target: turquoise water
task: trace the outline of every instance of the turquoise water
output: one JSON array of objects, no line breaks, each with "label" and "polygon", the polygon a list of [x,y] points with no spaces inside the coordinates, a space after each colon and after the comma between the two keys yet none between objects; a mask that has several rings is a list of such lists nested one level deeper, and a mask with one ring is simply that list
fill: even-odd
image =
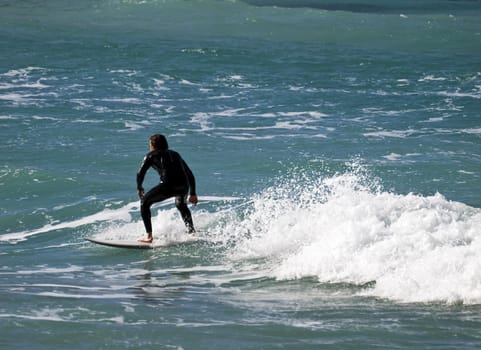
[{"label": "turquoise water", "polygon": [[[481,1],[179,1],[0,1],[0,265],[0,349],[86,348],[201,349],[372,349],[478,349],[481,345],[481,194],[481,116]],[[136,239],[144,235],[136,195],[135,174],[148,148],[148,136],[164,132],[172,148],[181,153],[196,175],[200,204],[191,210],[202,242],[144,251],[135,251],[95,246],[84,238]],[[171,200],[154,207],[154,234],[158,244],[185,240],[184,226]],[[158,177],[149,171],[146,186],[154,185]]]}]

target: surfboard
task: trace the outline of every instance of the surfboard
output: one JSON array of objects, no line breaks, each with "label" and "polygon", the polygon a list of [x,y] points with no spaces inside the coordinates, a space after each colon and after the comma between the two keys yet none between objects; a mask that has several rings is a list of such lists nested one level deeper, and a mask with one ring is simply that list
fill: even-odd
[{"label": "surfboard", "polygon": [[153,243],[145,243],[137,241],[129,240],[110,240],[95,238],[86,238],[87,241],[100,245],[112,247],[122,248],[137,249],[149,249],[174,246],[176,245],[191,244],[197,242],[202,241],[202,238],[192,236],[185,240],[177,241],[163,241],[159,242],[155,241],[155,239]]},{"label": "surfboard", "polygon": [[110,240],[91,238],[87,238],[85,239],[93,243],[106,246],[123,248],[140,249],[152,249],[154,245],[151,243],[144,243],[136,241],[120,240]]}]

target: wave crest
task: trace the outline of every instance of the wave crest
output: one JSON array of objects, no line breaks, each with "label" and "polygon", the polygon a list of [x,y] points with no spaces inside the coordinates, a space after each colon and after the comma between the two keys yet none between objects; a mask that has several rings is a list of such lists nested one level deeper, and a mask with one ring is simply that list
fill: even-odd
[{"label": "wave crest", "polygon": [[403,195],[383,191],[377,179],[372,179],[361,167],[350,171],[330,177],[300,175],[282,180],[254,197],[250,206],[236,218],[226,223],[222,230],[238,236],[235,247],[231,252],[231,259],[248,261],[261,259],[265,261],[264,268],[269,276],[281,280],[315,277],[322,283],[348,283],[358,285],[369,284],[372,288],[364,289],[359,293],[405,302],[439,302],[477,304],[481,303],[481,260],[478,253],[481,247],[479,228],[481,223],[481,210],[461,203],[447,200],[443,195],[423,196],[410,193]]}]

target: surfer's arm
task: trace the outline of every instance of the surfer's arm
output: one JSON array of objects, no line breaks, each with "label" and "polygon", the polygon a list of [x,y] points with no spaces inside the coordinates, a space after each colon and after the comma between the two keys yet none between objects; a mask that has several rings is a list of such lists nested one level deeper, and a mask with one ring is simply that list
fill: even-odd
[{"label": "surfer's arm", "polygon": [[182,159],[182,165],[183,167],[188,180],[190,192],[190,196],[196,197],[196,185],[195,178],[191,170],[188,166],[186,162]]},{"label": "surfer's arm", "polygon": [[139,169],[137,173],[136,179],[137,185],[137,190],[140,197],[144,190],[142,186],[145,176],[145,175],[147,171],[151,165],[151,157],[147,156],[145,156]]},{"label": "surfer's arm", "polygon": [[195,205],[198,203],[198,199],[196,193],[196,185],[195,178],[191,170],[185,161],[181,158],[180,158],[183,169],[188,181],[189,187],[189,191],[190,195],[188,199],[190,203],[191,203]]}]

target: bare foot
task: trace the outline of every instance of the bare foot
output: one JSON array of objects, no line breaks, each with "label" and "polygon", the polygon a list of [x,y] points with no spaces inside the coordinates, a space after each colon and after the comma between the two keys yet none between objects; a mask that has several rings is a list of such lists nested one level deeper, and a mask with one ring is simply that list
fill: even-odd
[{"label": "bare foot", "polygon": [[149,237],[147,236],[146,238],[140,239],[139,238],[138,242],[143,243],[152,243],[153,241],[153,237]]}]

